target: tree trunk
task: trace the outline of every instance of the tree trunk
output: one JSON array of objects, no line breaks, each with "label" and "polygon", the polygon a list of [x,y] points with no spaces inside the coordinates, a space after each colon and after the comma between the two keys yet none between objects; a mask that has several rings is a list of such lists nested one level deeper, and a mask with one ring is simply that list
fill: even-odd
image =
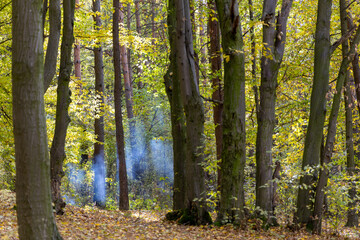
[{"label": "tree trunk", "polygon": [[185,164],[186,184],[186,205],[185,213],[178,222],[185,224],[206,224],[211,222],[211,218],[207,210],[205,201],[204,200],[206,196],[205,192],[204,173],[201,164],[204,160],[204,156],[203,152],[204,146],[203,138],[204,130],[204,112],[203,103],[199,91],[198,82],[196,78],[193,44],[191,25],[189,0],[180,0],[175,1],[176,17],[176,35],[175,42],[176,52],[177,76],[180,80],[181,98],[183,103],[186,119],[187,151]]},{"label": "tree trunk", "polygon": [[121,71],[121,64],[120,60],[121,56],[120,52],[119,33],[120,8],[120,4],[119,0],[113,0],[113,5],[114,9],[113,16],[113,50],[114,72],[115,81],[114,86],[115,117],[116,129],[116,133],[117,153],[119,161],[119,186],[120,190],[119,203],[119,210],[128,210],[129,208],[128,187],[126,166],[125,155],[125,146],[122,113],[122,94]]},{"label": "tree trunk", "polygon": [[[219,24],[217,20],[217,13],[215,0],[209,0],[208,4],[210,9],[213,14],[209,14],[208,25],[209,23],[210,48],[210,60],[212,77],[211,78],[213,94],[212,95],[212,99],[216,102],[213,107],[213,119],[215,126],[216,150],[217,161],[221,161],[222,143],[222,124],[223,102],[223,85],[221,81],[222,72],[221,71],[221,57],[220,34],[220,29]],[[221,172],[219,167],[218,174],[218,187],[222,186],[221,185]]]},{"label": "tree trunk", "polygon": [[244,191],[243,187],[244,181],[244,171],[246,155],[245,136],[245,64],[243,49],[243,43],[238,1],[234,0],[230,1],[216,0],[222,38],[222,46],[225,57],[224,64],[224,85],[223,122],[222,130],[223,130],[222,158],[220,166],[220,172],[221,180],[220,191],[221,195],[217,221],[220,225],[230,221],[235,224],[239,224],[245,219],[244,208]]},{"label": "tree trunk", "polygon": [[[345,109],[346,113],[346,138],[347,160],[347,171],[350,176],[355,176],[356,172],[354,141],[353,137],[354,135],[354,129],[356,135],[356,127],[353,128],[353,120],[352,111],[355,106],[354,105],[352,93],[351,94],[349,71],[347,72],[348,76],[345,80],[344,99]],[[356,195],[357,197],[356,186],[352,179],[350,183],[349,195],[350,201],[348,204],[347,220],[346,227],[357,227],[359,223],[358,219],[358,215],[356,211],[356,202],[357,204]],[[348,0],[340,0],[340,12],[342,28],[342,34],[345,34],[349,27],[353,27],[352,19],[350,15],[345,8],[348,4]],[[358,53],[356,51],[354,58],[352,62],[353,67],[354,79],[357,73],[357,82],[360,83],[360,73]],[[357,96],[360,96],[360,89],[356,89]],[[358,105],[358,109],[360,110],[360,105]]]},{"label": "tree trunk", "polygon": [[[77,80],[81,80],[81,66],[80,49],[80,42],[76,39],[75,38],[74,53],[74,73]],[[79,6],[79,0],[75,0],[75,10],[77,10]]]},{"label": "tree trunk", "polygon": [[[102,208],[105,207],[105,174],[104,151],[104,110],[103,106],[104,102],[104,84],[103,61],[103,51],[100,43],[97,43],[101,46],[94,48],[95,62],[95,89],[97,101],[95,123],[94,125],[95,129],[96,141],[94,145],[94,156],[93,160],[94,180],[94,201],[97,206]],[[95,26],[95,30],[99,30],[101,27],[101,19],[99,14],[94,15]],[[100,13],[100,0],[93,0],[93,12],[96,13],[96,12]]]},{"label": "tree trunk", "polygon": [[[125,100],[127,113],[127,117],[129,122],[130,138],[131,157],[133,160],[133,168],[136,168],[136,164],[137,165],[139,160],[139,156],[137,155],[136,142],[136,122],[134,118],[133,110],[132,89],[130,76],[129,65],[127,54],[128,53],[125,45],[121,45],[120,47],[121,59],[121,63],[123,71],[124,80],[125,96]],[[121,2],[120,5],[120,19],[119,23],[122,24],[124,23],[124,12],[123,14],[124,8]],[[140,176],[134,176],[134,179],[138,179],[142,176],[138,175]]]},{"label": "tree trunk", "polygon": [[65,144],[67,129],[70,122],[70,118],[68,114],[68,110],[71,100],[70,98],[71,94],[69,87],[71,77],[71,73],[73,64],[72,59],[72,45],[74,41],[73,30],[74,14],[75,4],[74,0],[63,0],[63,7],[64,11],[63,18],[63,34],[61,48],[61,54],[60,71],[58,80],[56,114],[55,127],[55,131],[50,152],[51,179],[52,199],[55,205],[56,213],[61,215],[65,212],[63,210],[66,205],[62,198],[60,187],[61,185],[61,180],[64,175],[63,168],[63,163],[66,157],[65,148]]},{"label": "tree trunk", "polygon": [[186,208],[185,195],[185,177],[184,166],[186,155],[186,128],[183,105],[181,99],[180,84],[177,72],[175,40],[176,30],[175,0],[169,0],[168,11],[168,19],[167,17],[169,35],[170,49],[170,64],[164,79],[166,92],[170,103],[173,146],[173,167],[174,175],[173,198],[173,210],[180,210]]},{"label": "tree trunk", "polygon": [[[328,164],[330,163],[335,141],[337,120],[340,105],[341,95],[345,80],[348,75],[348,67],[351,62],[353,57],[355,53],[355,49],[360,39],[360,28],[358,28],[355,36],[352,43],[349,51],[347,42],[343,44],[343,58],[337,79],[336,86],[335,94],[334,94],[331,112],[329,118],[328,132],[327,135],[326,142],[323,153],[321,157],[321,164],[320,173],[316,190],[316,194],[314,206],[313,219],[312,225],[309,224],[308,228],[312,229],[314,233],[321,234],[322,217],[325,189],[328,180],[329,174]],[[342,33],[343,35],[347,32],[346,27],[346,15],[345,17],[345,22],[342,22]],[[345,3],[342,7],[344,14],[346,14],[345,9]]]},{"label": "tree trunk", "polygon": [[140,36],[141,30],[140,14],[139,12],[140,10],[140,0],[135,0],[135,10],[136,26],[136,30],[139,36]]},{"label": "tree trunk", "polygon": [[[319,0],[318,5],[317,22],[316,24],[314,62],[314,76],[310,107],[310,116],[306,134],[302,165],[302,171],[304,171],[304,176],[300,177],[300,182],[297,200],[297,209],[294,220],[295,223],[306,224],[311,222],[312,214],[312,200],[314,196],[314,185],[317,178],[317,174],[315,168],[319,165],[320,157],[320,151],[323,133],[324,124],[326,109],[326,99],[325,97],[327,92],[329,79],[330,49],[330,23],[332,0]],[[305,169],[311,168],[310,173],[305,173]]]},{"label": "tree trunk", "polygon": [[17,215],[19,238],[24,240],[47,239],[62,239],[57,229],[52,211],[51,198],[50,175],[50,164],[49,160],[45,113],[44,98],[44,77],[43,75],[44,65],[42,11],[43,1],[39,0],[28,1],[16,0],[12,0],[12,74],[13,118],[15,149],[16,171],[16,193]]},{"label": "tree trunk", "polygon": [[277,0],[265,0],[263,6],[262,21],[264,21],[263,28],[263,51],[261,61],[261,74],[260,97],[260,102],[259,111],[257,116],[258,120],[258,127],[256,145],[256,206],[260,208],[259,217],[263,218],[268,225],[278,225],[274,213],[274,208],[272,201],[274,195],[272,182],[273,170],[272,151],[273,133],[276,122],[275,115],[276,92],[277,84],[277,78],[284,52],[286,36],[286,29],[287,21],[292,4],[292,0],[284,0],[282,3],[281,11],[276,18],[276,10]]},{"label": "tree trunk", "polygon": [[60,0],[50,0],[49,5],[49,20],[50,30],[49,37],[46,54],[45,58],[44,73],[44,93],[48,89],[54,76],[56,72],[57,59],[58,53],[60,35],[61,25],[61,17]]},{"label": "tree trunk", "polygon": [[[349,76],[347,76],[345,84],[344,99],[345,108],[346,114],[346,138],[347,160],[347,169],[348,175],[354,177],[356,172],[355,171],[355,157],[353,137],[354,136],[353,131],[353,122],[352,111],[354,107],[354,104],[352,100],[352,96],[350,86]],[[348,194],[349,194],[350,202],[348,203],[347,220],[346,227],[357,227],[359,223],[358,219],[358,215],[356,211],[356,198],[357,194],[356,189],[356,185],[352,179],[350,183],[350,188]]]}]

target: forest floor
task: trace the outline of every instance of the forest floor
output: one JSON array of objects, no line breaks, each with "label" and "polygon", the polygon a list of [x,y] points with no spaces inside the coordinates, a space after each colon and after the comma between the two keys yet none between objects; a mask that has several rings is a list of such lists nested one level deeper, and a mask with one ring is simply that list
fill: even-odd
[{"label": "forest floor", "polygon": [[[126,239],[132,240],[139,239],[173,240],[178,239],[224,239],[228,240],[235,239],[360,239],[360,229],[338,228],[335,235],[333,230],[325,230],[322,236],[315,236],[303,230],[299,231],[292,231],[285,227],[280,227],[272,228],[268,231],[260,230],[254,230],[254,225],[249,224],[246,230],[235,229],[231,226],[216,227],[214,226],[197,226],[199,227],[179,225],[164,220],[165,211],[131,211],[123,212],[116,210],[101,210],[94,208],[81,208],[68,205],[63,216],[56,216],[57,224],[64,239]],[[9,191],[4,190],[0,190],[0,239],[18,239],[15,205],[15,194]]]}]

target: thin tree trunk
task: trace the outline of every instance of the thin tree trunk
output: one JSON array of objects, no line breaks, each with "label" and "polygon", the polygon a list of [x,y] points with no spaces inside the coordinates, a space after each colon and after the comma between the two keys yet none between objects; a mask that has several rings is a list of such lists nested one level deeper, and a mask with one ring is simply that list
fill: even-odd
[{"label": "thin tree trunk", "polygon": [[119,0],[113,0],[113,5],[114,9],[113,16],[113,50],[114,72],[115,81],[114,86],[115,117],[116,129],[116,133],[117,153],[119,161],[119,188],[120,192],[119,201],[119,210],[128,210],[129,208],[128,187],[126,166],[125,155],[125,145],[122,114],[122,94],[121,71],[121,64],[120,60],[121,56],[120,52],[119,33],[120,8],[120,4]]},{"label": "thin tree trunk", "polygon": [[173,210],[180,210],[186,208],[185,193],[186,192],[185,185],[185,180],[186,178],[184,170],[185,165],[184,156],[186,156],[186,128],[183,105],[181,99],[180,84],[177,72],[175,40],[176,30],[175,0],[169,0],[168,11],[168,16],[167,20],[168,24],[169,39],[170,45],[170,64],[164,79],[166,92],[170,103],[173,146],[173,167],[174,175],[173,198]]},{"label": "thin tree trunk", "polygon": [[252,72],[252,78],[255,85],[256,83],[256,78],[257,80],[256,73],[256,46],[255,33],[255,29],[253,21],[254,21],[254,8],[252,0],[248,0],[249,4],[249,17],[250,21],[252,24],[250,28],[251,49],[252,65],[251,74]]},{"label": "thin tree trunk", "polygon": [[[97,43],[101,46],[94,48],[95,62],[95,89],[97,101],[95,123],[94,125],[95,129],[96,141],[94,145],[94,156],[93,160],[94,180],[94,201],[97,206],[102,208],[105,207],[105,174],[104,151],[104,110],[103,106],[104,102],[104,84],[103,61],[103,51],[100,43]],[[93,0],[93,12],[98,14],[94,15],[95,26],[95,30],[100,30],[102,23],[101,25],[100,11],[101,13],[100,4],[101,0]]]},{"label": "thin tree trunk", "polygon": [[[136,168],[137,164],[138,164],[139,158],[136,153],[137,153],[136,144],[136,122],[134,118],[133,110],[132,89],[130,75],[128,59],[127,54],[128,53],[125,45],[121,45],[120,47],[121,59],[121,63],[123,71],[124,80],[125,96],[125,100],[127,113],[127,117],[129,122],[130,138],[131,157],[133,160],[133,168]],[[120,19],[119,23],[122,24],[124,23],[124,12],[123,14],[124,8],[121,2],[120,5]],[[134,176],[134,179],[138,179],[142,176]]]},{"label": "thin tree trunk", "polygon": [[224,85],[223,122],[223,131],[222,158],[220,166],[221,183],[220,188],[221,197],[217,220],[218,224],[223,224],[227,222],[231,222],[235,224],[241,224],[245,217],[244,208],[245,203],[243,186],[244,182],[244,172],[246,155],[245,136],[245,63],[243,49],[243,43],[238,1],[234,0],[230,1],[216,0],[216,5],[219,18],[222,40],[222,46],[225,57],[224,62]]},{"label": "thin tree trunk", "polygon": [[52,211],[50,177],[50,170],[44,100],[44,78],[43,74],[44,66],[42,10],[43,4],[42,0],[27,1],[17,0],[12,0],[12,92],[14,137],[15,143],[16,177],[16,195],[17,217],[19,238],[23,240],[48,239],[62,239],[58,231]]},{"label": "thin tree trunk", "polygon": [[[343,46],[343,58],[337,79],[336,86],[336,90],[333,99],[332,107],[329,119],[328,132],[324,149],[324,151],[321,157],[321,164],[320,173],[316,190],[316,194],[314,206],[313,219],[312,225],[310,224],[308,228],[312,229],[314,233],[321,234],[322,218],[325,189],[328,180],[329,174],[328,164],[330,163],[335,141],[337,120],[340,105],[341,95],[345,80],[348,75],[348,67],[351,62],[353,57],[355,53],[355,49],[358,44],[360,40],[360,28],[358,28],[356,34],[350,47],[350,52],[348,48],[348,44],[344,43]],[[345,17],[345,22],[342,23],[342,34],[348,32],[344,28],[346,25],[346,15]],[[345,4],[341,7],[345,13]]]},{"label": "thin tree trunk", "polygon": [[178,222],[185,224],[206,224],[211,222],[211,218],[207,210],[206,204],[204,200],[206,196],[204,178],[204,171],[201,164],[204,160],[204,156],[203,152],[204,148],[203,133],[204,135],[204,109],[202,99],[199,92],[198,82],[196,78],[193,44],[190,15],[190,8],[188,0],[180,0],[175,1],[176,17],[176,37],[175,39],[176,53],[177,73],[180,80],[181,97],[185,111],[186,121],[187,147],[187,152],[185,164],[186,184],[186,197],[187,207],[184,214]]},{"label": "thin tree trunk", "polygon": [[[305,174],[300,178],[300,182],[297,200],[297,209],[294,220],[295,223],[306,224],[312,221],[312,204],[311,200],[314,196],[314,187],[317,177],[317,173],[315,169],[319,164],[320,158],[320,153],[326,109],[326,93],[328,88],[329,76],[330,54],[331,56],[330,45],[330,24],[332,0],[319,0],[318,5],[317,22],[316,24],[314,62],[314,76],[310,107],[310,116],[306,134],[302,165],[302,170]],[[305,169],[310,167],[311,169],[310,173],[305,173]]]},{"label": "thin tree trunk", "polygon": [[61,23],[61,17],[60,0],[49,0],[49,20],[50,30],[48,44],[45,58],[44,73],[44,92],[46,92],[56,72],[57,59],[58,53],[60,35]]},{"label": "thin tree trunk", "polygon": [[[81,46],[79,41],[76,39],[75,38],[74,53],[74,69],[75,77],[79,80],[81,80],[81,65],[80,50]],[[75,0],[75,10],[77,10],[79,8],[80,0]]]},{"label": "thin tree trunk", "polygon": [[[352,110],[355,108],[352,95],[350,85],[351,85],[350,78],[350,74],[348,70],[344,91],[344,100],[346,115],[346,138],[347,160],[347,171],[350,176],[355,176],[356,172],[354,141],[354,131],[356,135],[356,127],[353,126],[353,121]],[[351,180],[348,194],[349,194],[350,201],[348,204],[347,220],[346,227],[357,227],[359,223],[358,218],[359,217],[356,211],[356,205],[357,201],[356,198],[357,194],[356,187],[355,183]],[[342,34],[344,35],[349,28],[353,27],[353,23],[350,15],[345,8],[348,4],[348,0],[340,0],[340,12],[342,28]],[[356,51],[354,58],[352,62],[354,77],[356,73],[358,74],[357,79],[359,83],[360,79],[360,74],[358,53]],[[360,88],[356,93],[360,96]],[[342,48],[347,48],[344,44]],[[360,111],[360,107],[358,104],[358,108]]]},{"label": "thin tree trunk", "polygon": [[72,59],[72,45],[74,41],[73,29],[75,2],[74,0],[63,0],[63,7],[64,11],[63,18],[63,34],[61,48],[61,54],[60,71],[58,80],[56,114],[55,127],[55,131],[50,152],[51,179],[52,195],[52,199],[55,205],[55,210],[57,214],[62,215],[64,212],[65,202],[63,201],[60,188],[61,184],[61,180],[64,175],[63,168],[63,163],[66,157],[65,148],[65,144],[67,129],[70,122],[70,118],[68,114],[68,109],[71,101],[70,97],[71,93],[69,86],[73,64]]},{"label": "thin tree trunk", "polygon": [[[217,13],[215,0],[209,0],[208,4],[210,9],[213,14],[209,14],[208,24],[209,24],[210,48],[210,59],[209,59],[211,66],[212,80],[211,78],[213,92],[212,99],[217,102],[213,107],[213,119],[215,126],[216,150],[217,161],[221,161],[222,143],[222,128],[223,98],[223,85],[221,81],[222,72],[221,71],[221,57],[220,34],[220,28],[219,24],[217,20]],[[218,172],[218,189],[221,185],[221,172],[219,167]]]},{"label": "thin tree trunk", "polygon": [[141,28],[140,15],[139,10],[140,12],[140,0],[135,0],[135,12],[136,26],[136,30],[139,36],[141,33]]},{"label": "thin tree trunk", "polygon": [[357,101],[357,105],[359,114],[360,114],[360,73],[359,58],[359,54],[357,53],[356,52],[354,58],[352,62],[353,68],[353,73],[355,85],[355,89]]},{"label": "thin tree trunk", "polygon": [[[344,99],[345,108],[346,114],[346,138],[347,160],[347,171],[350,176],[355,176],[355,157],[353,135],[354,137],[352,111],[354,107],[354,104],[352,100],[352,96],[350,86],[349,76],[347,76],[345,84]],[[352,179],[350,183],[350,188],[348,193],[349,195],[350,201],[348,204],[347,220],[346,227],[357,227],[359,223],[358,219],[358,215],[356,209],[356,197],[357,193],[355,184]]]},{"label": "thin tree trunk", "polygon": [[256,206],[260,208],[259,216],[265,219],[268,225],[277,225],[272,199],[274,194],[272,181],[273,173],[272,148],[273,138],[273,133],[276,122],[275,115],[276,92],[277,84],[277,78],[284,52],[285,45],[287,20],[289,15],[292,4],[292,0],[284,0],[282,3],[281,11],[276,18],[276,12],[277,0],[265,0],[263,6],[262,20],[264,21],[263,28],[263,42],[264,46],[261,61],[261,74],[260,97],[260,103],[258,115],[258,127],[256,145]]}]

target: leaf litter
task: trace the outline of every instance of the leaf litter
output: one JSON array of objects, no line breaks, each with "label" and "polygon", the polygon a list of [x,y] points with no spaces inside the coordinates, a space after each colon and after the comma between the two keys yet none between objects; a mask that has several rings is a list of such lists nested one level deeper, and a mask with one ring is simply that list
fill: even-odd
[{"label": "leaf litter", "polygon": [[[164,220],[165,211],[148,211],[142,210],[130,211],[108,210],[101,210],[94,207],[86,207],[82,208],[74,206],[66,205],[65,214],[61,216],[56,216],[57,225],[63,238],[68,240],[91,239],[125,239],[134,240],[138,239],[161,240],[202,239],[214,240],[219,239],[233,240],[238,239],[286,239],[290,240],[315,239],[360,239],[359,229],[340,228],[335,235],[332,231],[324,230],[324,234],[320,236],[312,235],[304,230],[296,231],[292,231],[285,227],[276,227],[266,231],[261,229],[254,228],[250,220],[248,226],[244,229],[237,229],[230,225],[218,227],[210,225],[208,226],[186,226]],[[0,239],[18,239],[17,226],[16,211],[14,207],[16,202],[15,193],[7,190],[0,190]]]}]

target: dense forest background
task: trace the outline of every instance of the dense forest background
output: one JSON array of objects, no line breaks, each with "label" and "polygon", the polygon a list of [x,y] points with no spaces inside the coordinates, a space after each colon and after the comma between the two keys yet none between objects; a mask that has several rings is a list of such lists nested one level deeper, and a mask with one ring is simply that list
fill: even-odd
[{"label": "dense forest background", "polygon": [[[359,61],[357,52],[359,11],[359,1],[278,1],[216,1],[217,7],[231,3],[231,8],[238,7],[238,15],[241,28],[236,38],[242,44],[239,49],[220,33],[212,32],[221,25],[221,33],[226,33],[226,19],[234,18],[225,10],[218,15],[214,1],[191,0],[189,5],[191,21],[194,67],[200,96],[203,102],[204,124],[201,168],[204,172],[203,178],[205,190],[200,201],[207,205],[209,212],[218,211],[221,191],[218,178],[221,173],[219,149],[219,117],[215,117],[219,106],[231,109],[223,97],[233,88],[238,90],[237,84],[231,85],[228,72],[234,53],[243,55],[243,83],[240,92],[233,94],[240,96],[242,90],[244,99],[242,108],[244,119],[240,121],[243,137],[237,138],[232,135],[235,147],[244,141],[244,169],[240,183],[244,193],[241,213],[247,216],[259,216],[267,225],[292,225],[295,216],[302,223],[308,223],[299,211],[299,190],[310,191],[309,201],[315,203],[315,192],[324,171],[327,178],[321,207],[334,230],[345,224],[350,213],[359,215],[359,181],[358,174],[360,154],[359,115]],[[174,138],[171,125],[182,119],[172,119],[173,102],[169,101],[169,91],[175,93],[175,86],[168,86],[168,80],[175,72],[171,71],[174,57],[172,41],[177,35],[171,33],[171,28],[177,28],[171,21],[171,12],[173,1],[150,0],[120,1],[119,30],[119,43],[121,55],[121,112],[124,135],[124,152],[120,154],[117,143],[116,98],[116,86],[114,66],[115,53],[113,33],[114,6],[112,1],[90,1],[76,0],[74,7],[73,43],[70,41],[72,67],[69,76],[70,101],[68,108],[69,124],[67,128],[61,176],[61,193],[64,203],[80,207],[96,205],[101,208],[116,209],[120,206],[119,180],[124,174],[119,172],[121,162],[120,155],[125,155],[130,210],[142,209],[153,210],[173,208],[175,158],[185,160],[186,156],[177,156],[173,151]],[[12,3],[8,0],[0,0],[0,53],[1,57],[0,88],[0,188],[15,191],[15,150],[13,130],[12,79],[11,71],[12,57]],[[44,95],[49,150],[54,143],[61,72],[62,45],[58,43],[54,74]],[[320,86],[324,93],[324,98],[316,101],[323,103],[324,124],[317,120],[322,117],[311,111],[312,94],[321,97],[322,93],[314,91],[316,58],[329,58],[328,82]],[[318,129],[316,138],[320,139],[317,155],[323,154],[327,148],[326,140],[331,141],[330,159],[304,164],[307,155],[316,155],[305,142],[310,135],[309,129],[311,114]],[[323,25],[316,20],[322,10],[332,13],[329,19],[329,55],[321,57],[321,53],[316,52],[316,34]],[[54,0],[49,0],[49,10],[44,12],[44,48],[47,55],[53,34]],[[266,59],[273,61],[276,74],[272,75],[273,84],[264,85]],[[266,103],[266,89],[274,97],[274,113],[261,113]],[[286,28],[273,35],[274,48],[266,40],[266,26],[278,30],[280,25]],[[264,182],[264,189],[271,189],[267,196],[255,182],[260,173],[265,176],[270,170],[270,178]],[[263,150],[265,162],[261,163],[261,152],[256,146],[270,135],[270,149]],[[265,8],[274,5],[273,22],[267,25],[264,13]],[[267,126],[271,125],[273,129],[259,138],[259,125]],[[64,23],[62,19],[60,42],[65,41]],[[285,48],[275,53],[277,39]],[[217,51],[212,48],[215,40],[223,45]],[[102,53],[102,62],[99,70],[97,51]],[[223,143],[230,146],[228,138],[225,130]],[[341,11],[346,12],[345,31]],[[255,170],[264,163],[268,170]],[[338,114],[333,111],[335,103],[339,104]],[[219,69],[214,68],[214,59],[218,59]],[[97,82],[99,74],[103,77],[103,84]],[[99,125],[103,126],[103,133],[99,134]],[[231,165],[224,165],[223,169],[232,169]],[[64,208],[60,206],[56,208],[60,214]],[[220,18],[225,20],[212,27]],[[311,174],[316,180],[306,180]],[[231,123],[225,112],[224,120]],[[277,26],[282,17],[286,20]],[[347,66],[342,59],[349,59]],[[63,2],[59,3],[64,13]],[[233,102],[242,101],[234,97]],[[335,127],[332,122],[335,113]],[[264,199],[269,195],[274,199]],[[185,115],[189,116],[185,106]],[[278,220],[271,220],[274,215]]]}]

